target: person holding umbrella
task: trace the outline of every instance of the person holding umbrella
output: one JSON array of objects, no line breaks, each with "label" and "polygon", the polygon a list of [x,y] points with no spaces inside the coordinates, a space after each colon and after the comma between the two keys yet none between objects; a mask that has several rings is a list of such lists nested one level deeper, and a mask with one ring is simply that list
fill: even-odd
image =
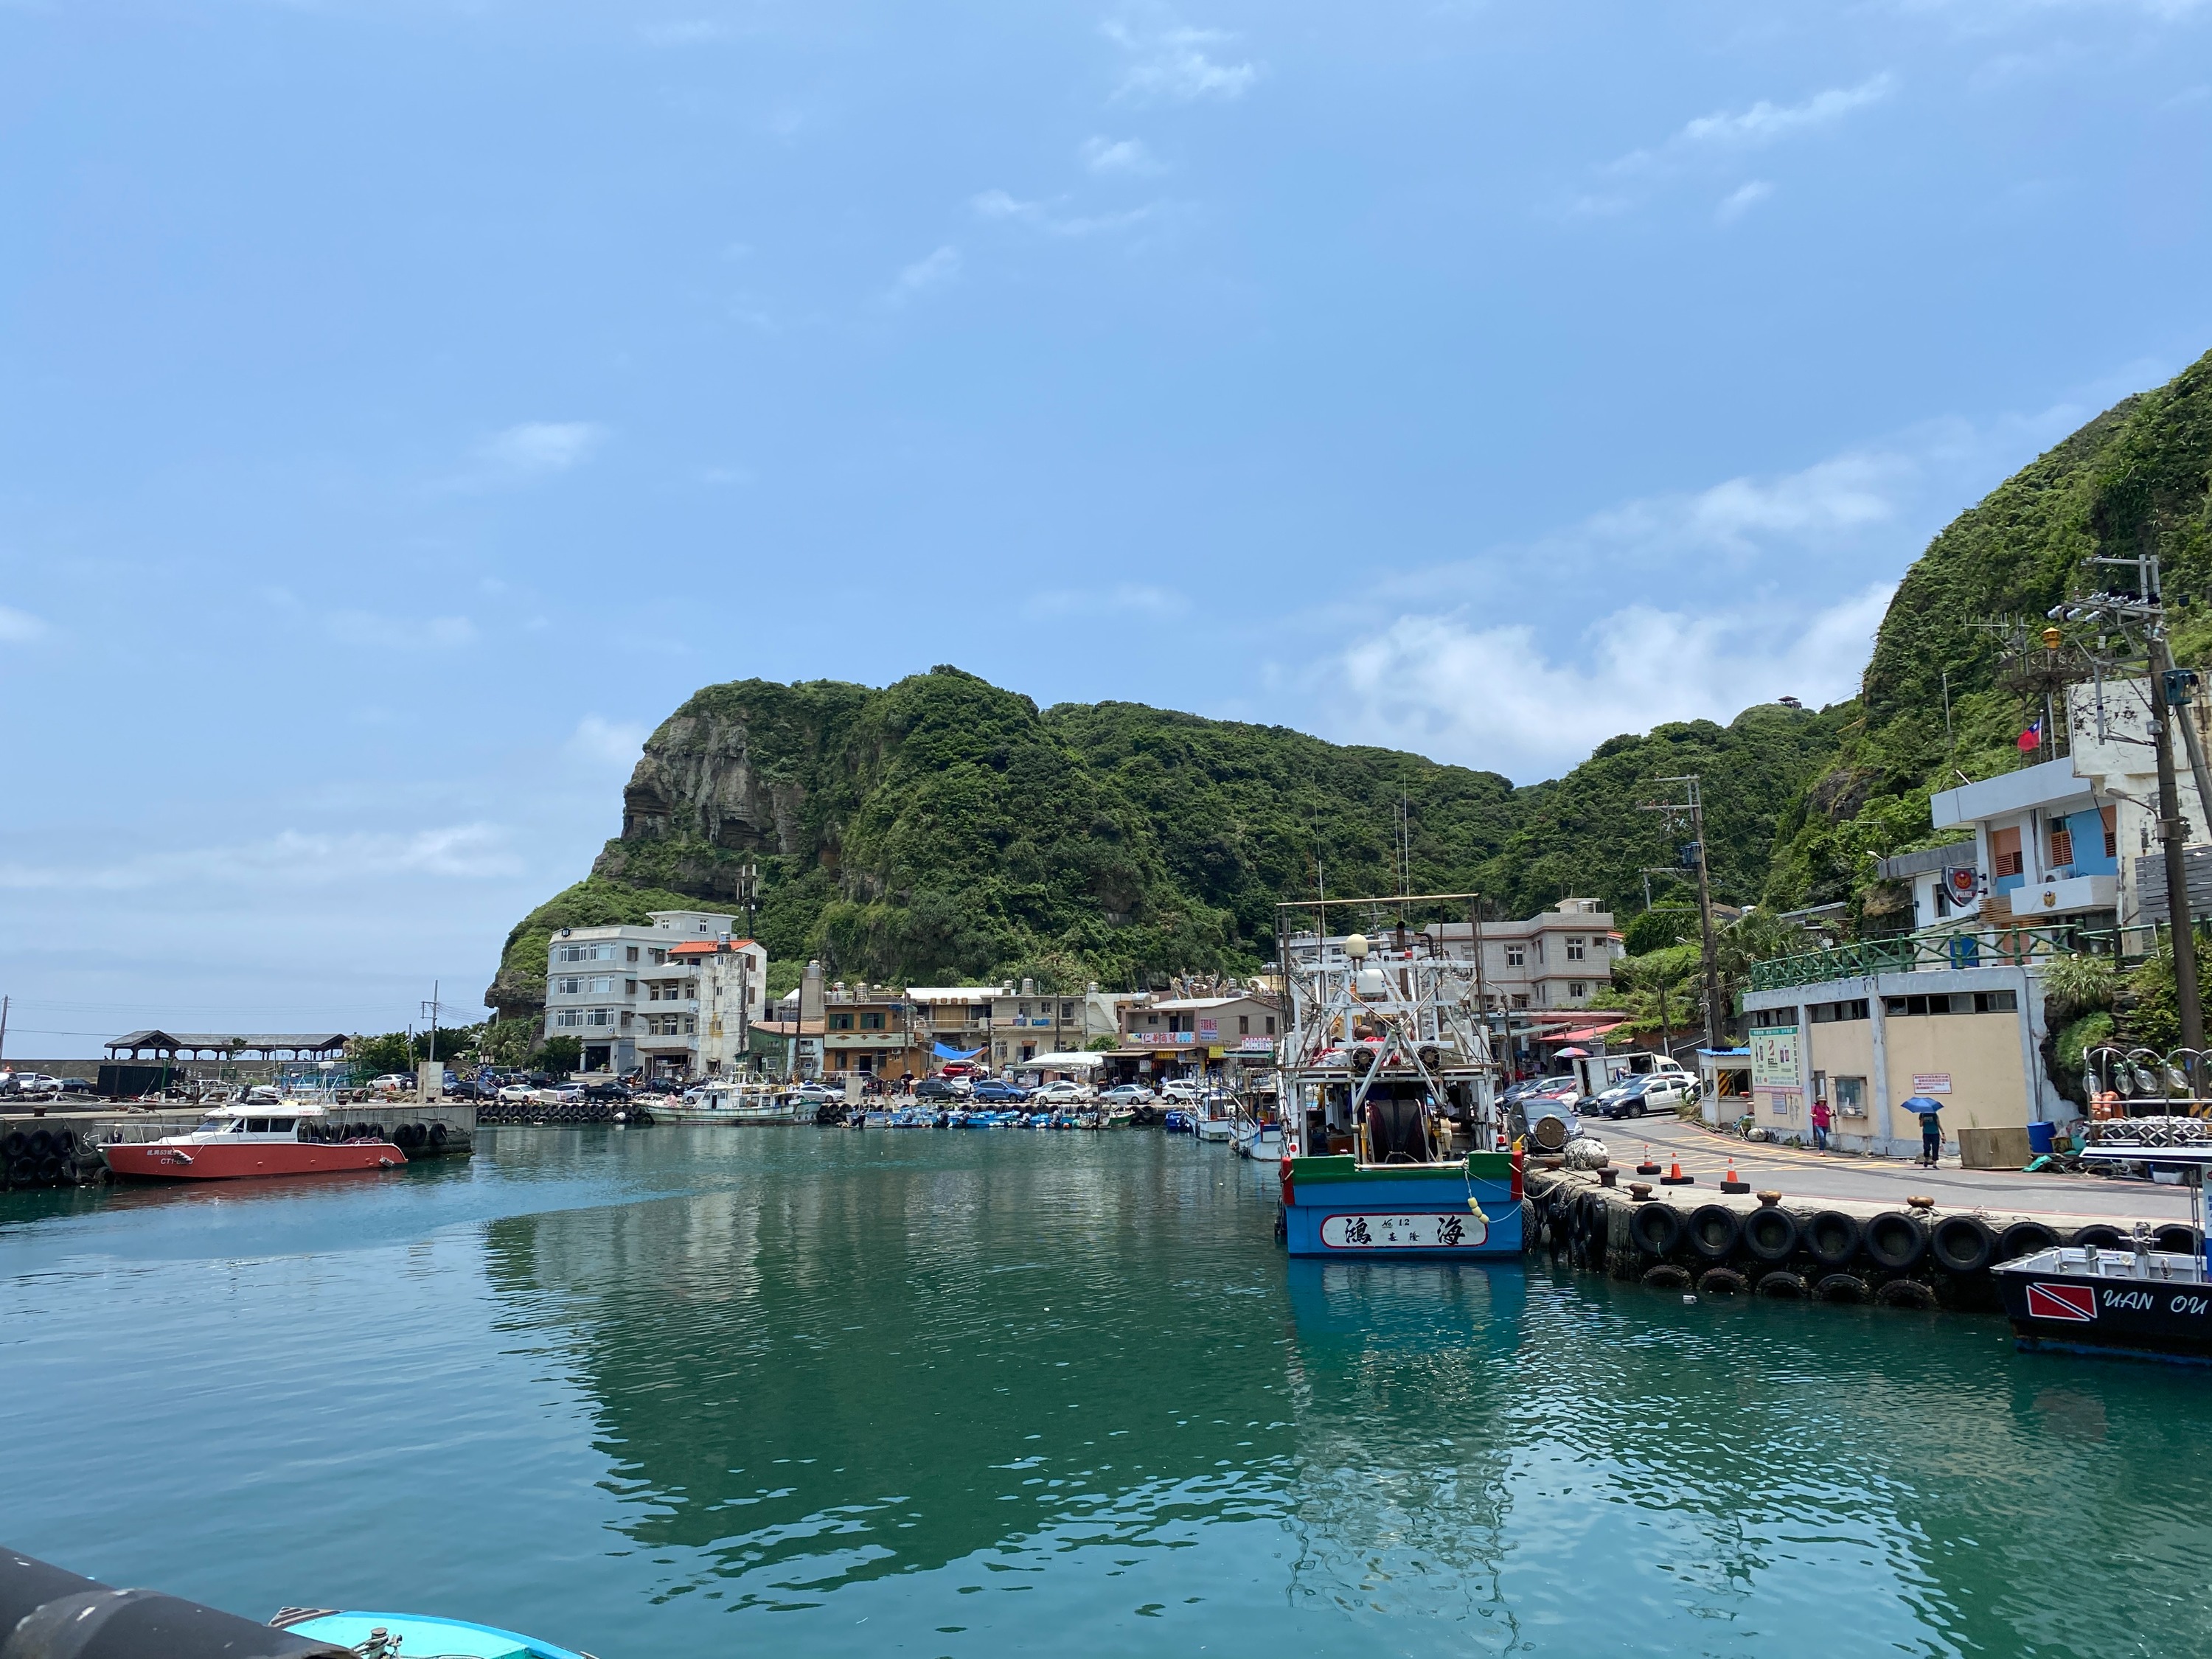
[{"label": "person holding umbrella", "polygon": [[1941,1103],[1925,1095],[1916,1095],[1902,1103],[1905,1109],[1917,1114],[1921,1129],[1923,1151],[1920,1161],[1923,1166],[1932,1169],[1937,1166],[1942,1146],[1942,1131],[1940,1121]]}]

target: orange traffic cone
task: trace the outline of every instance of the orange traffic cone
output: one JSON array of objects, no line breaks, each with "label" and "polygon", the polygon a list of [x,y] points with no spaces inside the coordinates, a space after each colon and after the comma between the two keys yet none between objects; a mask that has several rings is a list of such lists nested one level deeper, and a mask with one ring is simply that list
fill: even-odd
[{"label": "orange traffic cone", "polygon": [[1636,1168],[1636,1172],[1641,1175],[1657,1175],[1660,1171],[1660,1167],[1651,1156],[1647,1142],[1643,1146],[1644,1159]]},{"label": "orange traffic cone", "polygon": [[1725,1193],[1748,1192],[1750,1184],[1740,1179],[1735,1168],[1731,1156],[1722,1184],[1722,1190]]},{"label": "orange traffic cone", "polygon": [[1694,1184],[1694,1177],[1683,1174],[1678,1159],[1672,1163],[1669,1174],[1661,1177],[1661,1184],[1672,1186]]}]

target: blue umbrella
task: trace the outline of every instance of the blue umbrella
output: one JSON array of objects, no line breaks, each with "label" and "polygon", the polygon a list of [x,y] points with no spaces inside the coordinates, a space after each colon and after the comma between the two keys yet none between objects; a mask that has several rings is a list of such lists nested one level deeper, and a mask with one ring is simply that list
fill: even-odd
[{"label": "blue umbrella", "polygon": [[1902,1108],[1917,1115],[1929,1112],[1940,1112],[1942,1109],[1942,1103],[1923,1095],[1918,1095],[1909,1098],[1901,1103]]}]

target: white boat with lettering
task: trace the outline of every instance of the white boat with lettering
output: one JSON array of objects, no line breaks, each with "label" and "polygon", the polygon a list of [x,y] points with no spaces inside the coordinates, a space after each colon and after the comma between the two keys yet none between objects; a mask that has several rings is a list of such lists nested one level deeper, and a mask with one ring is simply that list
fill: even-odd
[{"label": "white boat with lettering", "polygon": [[760,1084],[743,1082],[713,1082],[690,1091],[665,1108],[653,1108],[655,1122],[690,1125],[792,1124],[813,1121],[816,1108],[795,1092]]}]

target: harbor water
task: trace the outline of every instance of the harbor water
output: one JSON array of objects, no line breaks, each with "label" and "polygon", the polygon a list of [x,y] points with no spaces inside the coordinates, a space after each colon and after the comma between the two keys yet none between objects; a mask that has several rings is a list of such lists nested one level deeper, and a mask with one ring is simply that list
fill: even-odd
[{"label": "harbor water", "polygon": [[1324,1654],[2183,1654],[2212,1650],[2205,1454],[2212,1376],[2188,1368],[2014,1353],[2002,1321],[1798,1304],[1705,1304],[1528,1264],[1288,1262],[1273,1242],[1274,1169],[1162,1134],[662,1129],[494,1130],[474,1158],[357,1178],[0,1195],[0,1540],[108,1582],[153,1585],[265,1619],[281,1604],[416,1609],[519,1627],[611,1659],[727,1655]]}]

